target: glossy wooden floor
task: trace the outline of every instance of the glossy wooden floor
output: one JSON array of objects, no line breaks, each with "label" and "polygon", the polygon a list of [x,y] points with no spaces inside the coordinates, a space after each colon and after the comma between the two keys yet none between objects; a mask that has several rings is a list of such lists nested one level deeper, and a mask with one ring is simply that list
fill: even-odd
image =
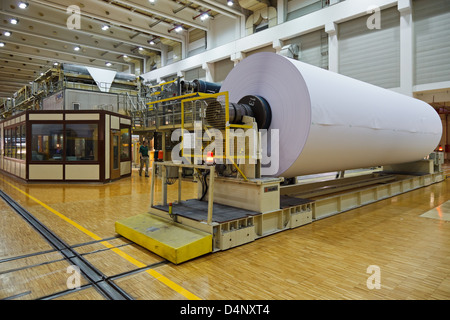
[{"label": "glossy wooden floor", "polygon": [[[450,223],[443,218],[440,206],[450,199],[450,180],[317,221],[311,224],[269,236],[236,248],[207,255],[180,265],[168,263],[154,264],[165,260],[120,237],[115,238],[114,221],[147,211],[149,206],[150,180],[133,172],[132,177],[104,185],[27,184],[0,173],[0,187],[65,241],[72,246],[107,276],[124,275],[114,278],[115,283],[136,299],[284,299],[450,299]],[[58,252],[54,252],[47,242],[7,205],[0,200],[0,299],[36,299],[67,290],[68,264]],[[91,287],[60,296],[56,299],[105,299]],[[380,271],[380,289],[369,289],[367,283],[371,273],[366,272],[369,266],[377,266]],[[184,184],[184,191],[194,193],[194,185]],[[433,217],[421,216],[433,209],[439,213]],[[126,273],[144,266],[151,266],[138,272]],[[90,243],[100,239],[107,239],[103,242]]]}]

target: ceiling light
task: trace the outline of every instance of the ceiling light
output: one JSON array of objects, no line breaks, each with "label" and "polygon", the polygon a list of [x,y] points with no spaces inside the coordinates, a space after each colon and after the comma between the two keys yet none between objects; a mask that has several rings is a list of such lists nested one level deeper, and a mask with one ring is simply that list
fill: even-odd
[{"label": "ceiling light", "polygon": [[25,9],[30,5],[26,2],[20,2],[18,6],[19,6],[20,9]]},{"label": "ceiling light", "polygon": [[147,42],[151,45],[154,45],[156,43],[152,40],[150,40]]},{"label": "ceiling light", "polygon": [[232,0],[228,0],[227,3],[228,6],[233,6],[234,4]]},{"label": "ceiling light", "polygon": [[129,57],[125,54],[124,53],[123,58],[127,58]]},{"label": "ceiling light", "polygon": [[155,0],[149,0],[150,3],[155,3]]},{"label": "ceiling light", "polygon": [[81,48],[78,46],[74,47],[75,52],[76,51],[79,51]]},{"label": "ceiling light", "polygon": [[204,21],[209,18],[209,14],[207,13],[203,13],[200,17],[201,20]]},{"label": "ceiling light", "polygon": [[9,31],[5,31],[3,34],[3,35],[8,37],[11,36],[12,33]]},{"label": "ceiling light", "polygon": [[110,62],[106,62],[105,65],[109,67],[112,65]]},{"label": "ceiling light", "polygon": [[109,29],[110,27],[108,25],[104,25],[100,28],[104,31],[105,31]]},{"label": "ceiling light", "polygon": [[19,20],[16,18],[11,18],[10,21],[10,23],[15,25],[18,24]]},{"label": "ceiling light", "polygon": [[58,62],[54,62],[53,64],[54,66],[58,66]]},{"label": "ceiling light", "polygon": [[1,42],[0,43],[0,47],[4,47],[5,45],[5,43]]},{"label": "ceiling light", "polygon": [[175,29],[176,32],[181,32],[183,30],[182,26],[177,26]]},{"label": "ceiling light", "polygon": [[138,49],[139,51],[143,50],[143,47],[139,47]]}]

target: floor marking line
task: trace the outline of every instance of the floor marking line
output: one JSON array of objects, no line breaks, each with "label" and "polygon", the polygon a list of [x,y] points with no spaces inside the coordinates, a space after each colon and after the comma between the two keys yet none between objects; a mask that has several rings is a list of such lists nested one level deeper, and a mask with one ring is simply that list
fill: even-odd
[{"label": "floor marking line", "polygon": [[[26,196],[57,216],[97,241],[102,240],[102,238],[82,226],[76,222],[65,216],[36,198],[5,180],[1,177],[0,179],[4,182]],[[159,273],[152,269],[145,271],[153,277],[164,284],[185,297],[190,300],[200,300],[200,298],[195,295]],[[129,262],[140,268],[147,266],[138,260],[132,257],[118,248],[106,241],[100,241],[100,243]]]}]

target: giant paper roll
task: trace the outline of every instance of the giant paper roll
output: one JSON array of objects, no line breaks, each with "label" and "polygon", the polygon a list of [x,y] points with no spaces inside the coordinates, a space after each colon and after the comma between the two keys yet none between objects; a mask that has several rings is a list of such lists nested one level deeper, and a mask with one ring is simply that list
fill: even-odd
[{"label": "giant paper roll", "polygon": [[233,68],[223,83],[220,91],[228,91],[230,102],[236,102],[246,95],[257,95],[265,98],[271,107],[272,119],[270,129],[279,129],[279,163],[276,168],[264,171],[274,176],[292,177],[302,175],[409,162],[419,160],[434,150],[441,138],[442,128],[440,117],[430,105],[422,101],[282,56],[272,53],[259,53],[249,56]]}]

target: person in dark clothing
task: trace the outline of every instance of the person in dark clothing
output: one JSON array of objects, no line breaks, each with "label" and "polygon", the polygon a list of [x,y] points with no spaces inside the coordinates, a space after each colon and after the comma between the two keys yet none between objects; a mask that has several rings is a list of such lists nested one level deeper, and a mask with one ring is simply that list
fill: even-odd
[{"label": "person in dark clothing", "polygon": [[148,171],[149,165],[148,142],[149,141],[145,140],[143,141],[143,145],[141,145],[139,149],[140,159],[140,167],[139,174],[141,177],[142,173],[142,170],[145,164],[145,177],[149,177]]}]

